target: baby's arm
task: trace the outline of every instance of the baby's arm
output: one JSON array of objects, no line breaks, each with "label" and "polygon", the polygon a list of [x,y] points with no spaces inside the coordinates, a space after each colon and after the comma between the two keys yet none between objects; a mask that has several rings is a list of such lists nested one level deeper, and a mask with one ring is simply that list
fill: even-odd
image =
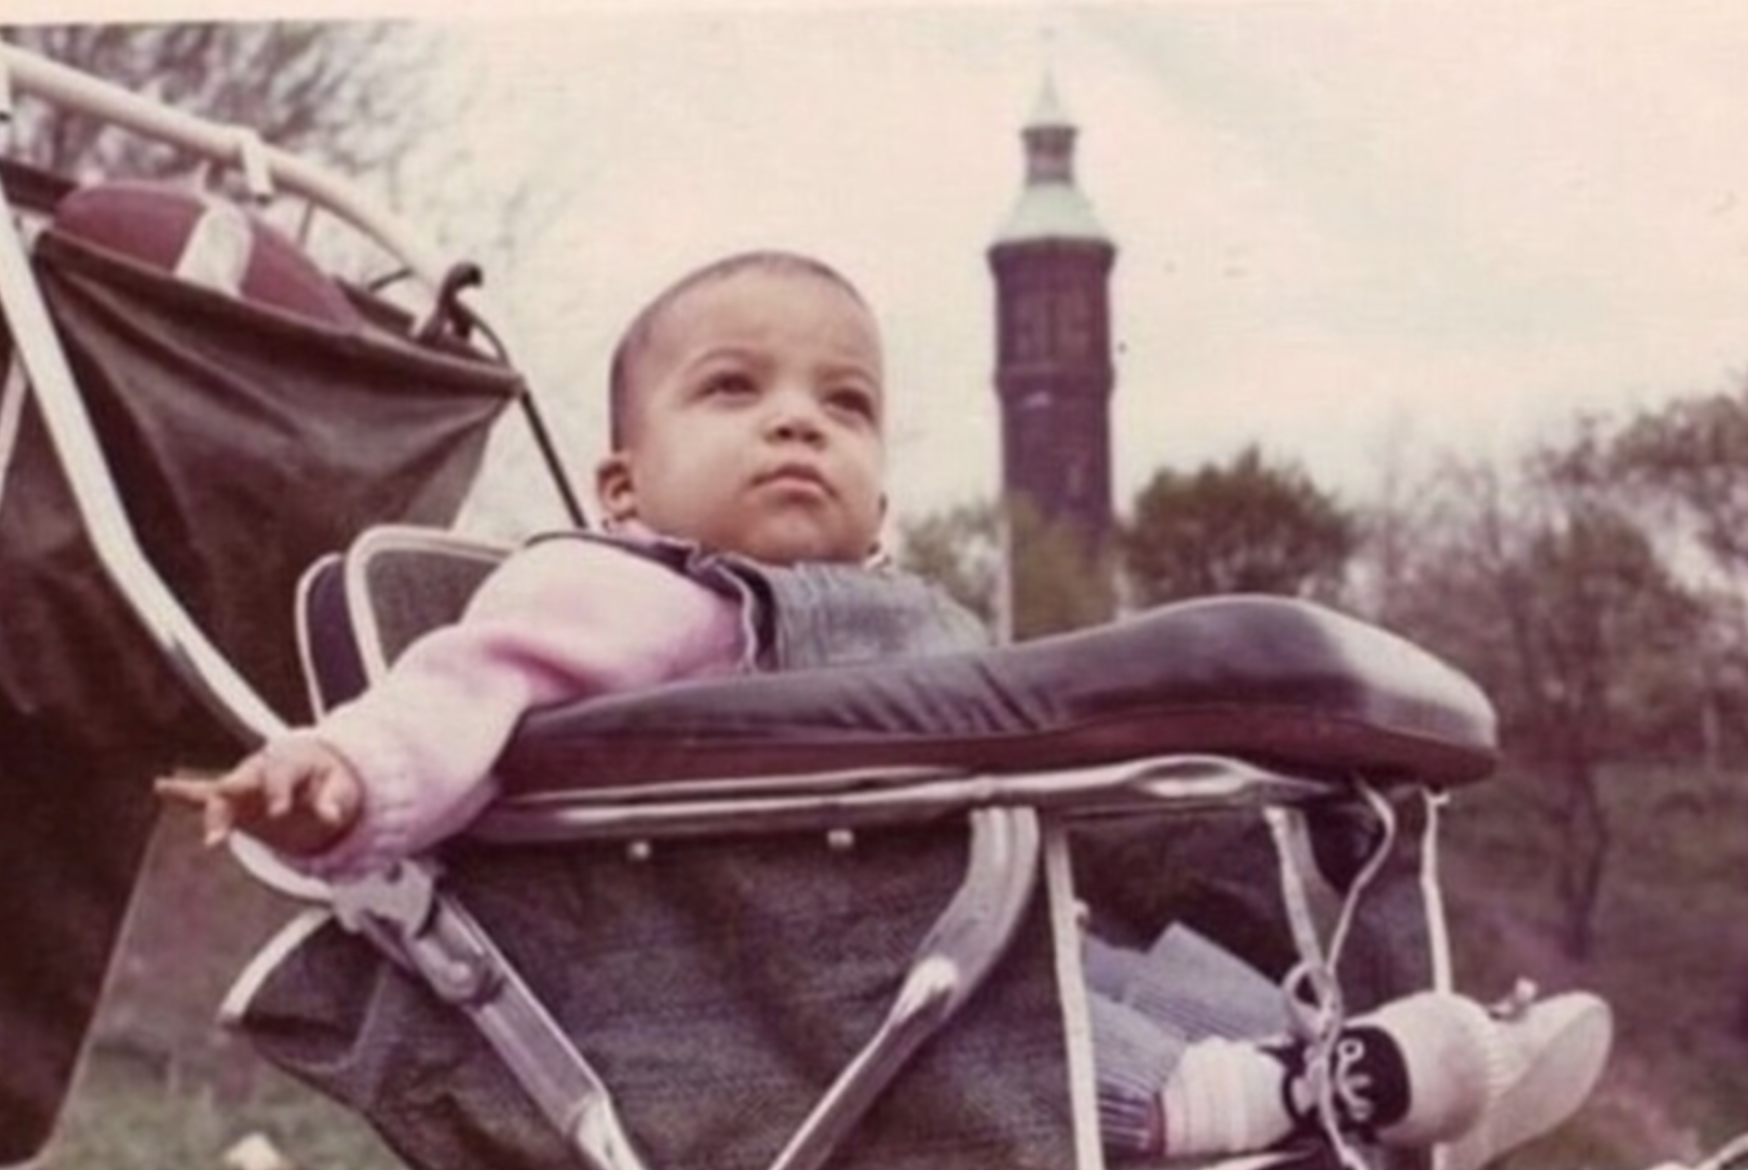
[{"label": "baby's arm", "polygon": [[[323,877],[361,873],[426,848],[462,829],[495,795],[490,770],[521,717],[533,707],[736,668],[741,660],[741,623],[734,604],[664,566],[611,546],[583,540],[552,540],[518,552],[487,580],[460,622],[431,633],[410,647],[389,674],[357,700],[337,708],[315,728],[269,744],[270,757],[296,741],[313,740],[356,779],[362,797],[353,822],[298,859],[300,866]],[[267,808],[265,779],[246,762],[221,781],[223,804]],[[320,818],[309,824],[292,801],[300,842],[322,840]],[[223,827],[228,813],[208,813]],[[173,787],[169,798],[188,800]],[[306,785],[290,784],[294,797]]]}]

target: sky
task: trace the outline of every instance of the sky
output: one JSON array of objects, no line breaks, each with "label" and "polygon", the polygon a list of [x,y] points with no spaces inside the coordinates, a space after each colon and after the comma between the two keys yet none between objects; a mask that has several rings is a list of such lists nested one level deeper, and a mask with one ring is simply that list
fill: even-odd
[{"label": "sky", "polygon": [[[1565,426],[1578,411],[1620,412],[1735,384],[1748,350],[1748,7],[1678,0],[1559,3],[1548,0],[1166,0],[1145,4],[618,4],[503,0],[490,6],[405,8],[442,17],[444,83],[467,95],[466,115],[439,129],[432,156],[467,161],[425,179],[446,237],[483,255],[518,356],[582,470],[605,441],[600,389],[612,340],[641,302],[691,266],[740,248],[771,243],[817,253],[854,277],[879,311],[888,345],[894,511],[904,517],[995,493],[999,463],[993,378],[993,289],[985,253],[1022,187],[1021,127],[1048,71],[1079,132],[1078,181],[1119,250],[1111,287],[1117,375],[1112,424],[1118,510],[1159,467],[1188,470],[1257,442],[1351,503],[1370,497],[1386,474],[1458,452],[1502,455]],[[336,15],[341,6],[275,4],[257,14]],[[202,16],[199,4],[165,7],[162,16]],[[404,208],[419,223],[418,187]]]}]

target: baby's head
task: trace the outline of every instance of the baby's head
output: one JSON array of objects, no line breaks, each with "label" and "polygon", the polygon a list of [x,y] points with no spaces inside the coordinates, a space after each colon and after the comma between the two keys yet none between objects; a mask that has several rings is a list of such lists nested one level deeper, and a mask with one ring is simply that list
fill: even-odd
[{"label": "baby's head", "polygon": [[788,252],[757,252],[733,256],[693,272],[666,290],[634,319],[615,350],[610,377],[612,452],[596,469],[597,497],[610,524],[638,523],[654,531],[778,564],[804,560],[861,561],[875,549],[883,514],[884,420],[883,363],[877,325],[862,297],[846,279],[818,261]]}]

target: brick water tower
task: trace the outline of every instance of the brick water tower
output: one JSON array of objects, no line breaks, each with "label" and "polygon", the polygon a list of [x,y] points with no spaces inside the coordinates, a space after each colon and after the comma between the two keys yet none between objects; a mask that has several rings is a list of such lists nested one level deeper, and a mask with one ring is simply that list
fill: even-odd
[{"label": "brick water tower", "polygon": [[[1017,627],[1042,631],[1026,614],[1052,602],[1037,595],[1045,583],[1027,580],[1027,540],[1073,545],[1087,570],[1102,573],[1098,559],[1113,535],[1109,405],[1114,383],[1110,320],[1109,278],[1117,251],[1074,179],[1075,127],[1065,114],[1048,77],[1024,129],[1025,183],[1016,205],[988,251],[996,288],[996,385],[1002,419],[1002,483],[1011,521],[1018,511],[1031,513],[1027,523],[1009,522],[1009,613]],[[1110,582],[1102,581],[1103,612],[1081,616],[1109,617]],[[1084,623],[1046,618],[1045,627]]]}]

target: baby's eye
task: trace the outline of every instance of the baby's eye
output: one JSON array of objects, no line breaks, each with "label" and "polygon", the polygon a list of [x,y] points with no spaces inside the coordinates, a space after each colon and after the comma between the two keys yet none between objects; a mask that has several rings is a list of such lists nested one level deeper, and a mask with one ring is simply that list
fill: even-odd
[{"label": "baby's eye", "polygon": [[739,372],[729,371],[712,375],[704,382],[703,391],[706,396],[719,396],[738,397],[753,393],[756,389],[756,385],[750,376]]},{"label": "baby's eye", "polygon": [[827,392],[826,402],[834,409],[872,421],[878,418],[878,405],[874,395],[869,391],[860,387],[841,387]]}]

